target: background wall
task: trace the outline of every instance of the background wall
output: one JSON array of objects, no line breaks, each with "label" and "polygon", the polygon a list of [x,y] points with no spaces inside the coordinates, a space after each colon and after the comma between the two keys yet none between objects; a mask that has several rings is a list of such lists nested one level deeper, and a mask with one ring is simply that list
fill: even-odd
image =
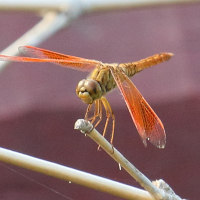
[{"label": "background wall", "polygon": [[[129,62],[138,60],[160,52],[171,52],[176,55],[169,61],[144,71],[133,77],[132,80],[163,122],[166,130],[167,138],[167,144],[165,149],[159,150],[149,143],[146,149],[140,139],[124,102],[117,89],[107,96],[116,116],[116,128],[114,144],[139,170],[152,180],[163,178],[182,198],[197,199],[200,195],[199,189],[200,171],[200,149],[199,145],[200,135],[199,119],[200,113],[200,81],[199,77],[200,73],[199,55],[200,51],[200,3],[194,4],[152,7],[99,13],[86,15],[73,22],[70,27],[61,31],[43,43],[39,47],[67,54],[81,57],[94,59],[109,63],[114,62]],[[88,75],[85,73],[49,64],[13,63],[0,74],[0,146],[20,152],[82,170],[138,187],[137,183],[123,170],[119,171],[117,164],[102,151],[98,152],[96,144],[73,129],[75,121],[79,118],[83,118],[87,106],[76,97],[75,90],[77,82]],[[2,200],[35,199],[63,199],[65,198],[0,165],[0,196]],[[2,50],[41,19],[33,14],[19,12],[13,13],[1,12],[0,17],[0,46]],[[49,187],[54,189],[74,200],[111,199],[120,199],[109,195],[32,172],[11,166],[18,171]],[[97,128],[101,133],[105,125],[103,121]]]}]

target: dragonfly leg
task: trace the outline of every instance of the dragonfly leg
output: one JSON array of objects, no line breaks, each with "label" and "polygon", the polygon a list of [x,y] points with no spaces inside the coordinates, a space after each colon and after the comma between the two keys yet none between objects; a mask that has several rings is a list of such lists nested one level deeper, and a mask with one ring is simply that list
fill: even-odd
[{"label": "dragonfly leg", "polygon": [[95,125],[93,126],[95,127],[101,122],[102,118],[102,104],[100,99],[99,99],[94,102],[95,104],[94,112],[93,116],[89,117],[88,116],[89,113],[91,109],[92,105],[93,104],[88,105],[88,107],[86,111],[85,118],[85,120],[90,121],[91,124],[93,124],[97,118],[99,118]]},{"label": "dragonfly leg", "polygon": [[94,124],[94,128],[97,127],[100,122],[101,122],[102,118],[102,103],[100,99],[99,99],[95,101],[95,108],[94,115],[95,119],[94,122],[98,116],[98,118],[99,118],[95,125]]},{"label": "dragonfly leg", "polygon": [[107,127],[109,122],[110,117],[112,117],[112,132],[111,136],[110,143],[113,144],[114,135],[115,121],[115,117],[113,113],[112,109],[108,101],[105,97],[102,97],[101,100],[103,104],[106,111],[106,117],[107,117],[103,133],[103,137],[105,136]]},{"label": "dragonfly leg", "polygon": [[93,104],[89,104],[87,108],[85,116],[85,120],[90,121],[90,118],[88,118],[88,115],[91,109],[92,105]]},{"label": "dragonfly leg", "polygon": [[[95,100],[94,104],[95,104],[93,116],[89,117],[88,117],[90,110],[91,112],[92,104],[88,105],[88,107],[85,116],[85,120],[87,120],[91,122],[92,124],[97,120],[95,119],[99,118],[97,122],[95,123],[94,128],[101,122],[102,118],[102,103],[104,107],[106,112],[106,118],[107,116],[106,122],[104,127],[103,136],[104,138],[106,133],[107,128],[110,118],[112,118],[112,131],[111,136],[110,143],[113,144],[114,135],[115,121],[115,117],[112,110],[110,105],[108,101],[105,97],[101,97],[101,99],[99,99]],[[98,146],[98,151],[100,148],[100,146]]]}]

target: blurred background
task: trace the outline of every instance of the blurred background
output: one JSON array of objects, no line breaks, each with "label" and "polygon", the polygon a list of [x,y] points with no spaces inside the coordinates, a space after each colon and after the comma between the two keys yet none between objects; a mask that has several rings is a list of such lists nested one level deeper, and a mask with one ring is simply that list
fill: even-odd
[{"label": "blurred background", "polygon": [[[135,8],[87,14],[72,22],[69,27],[60,31],[42,43],[38,47],[70,55],[99,60],[108,63],[116,62],[120,63],[136,61],[161,52],[172,52],[175,56],[169,61],[145,70],[135,76],[131,79],[136,86],[163,122],[167,136],[166,148],[160,150],[150,144],[145,148],[136,130],[124,101],[118,89],[112,92],[107,96],[116,117],[116,128],[114,142],[114,146],[142,172],[151,180],[163,178],[180,197],[192,200],[200,196],[199,188],[200,184],[200,128],[199,124],[200,114],[200,66],[199,62],[200,48],[200,3],[191,3]],[[74,129],[74,124],[77,119],[84,117],[87,106],[76,96],[75,89],[78,82],[87,76],[87,73],[65,68],[51,64],[17,63],[12,63],[0,73],[0,146],[6,148],[71,167],[131,185],[141,187],[124,170],[120,171],[117,164],[103,151],[97,151],[97,145],[89,138],[84,136]],[[37,199],[61,200],[66,198],[0,165],[0,196],[2,200]],[[0,49],[2,50],[28,30],[41,19],[39,15],[26,12],[6,12],[0,11]],[[107,199],[115,200],[119,198],[77,185],[59,180],[12,166],[6,165],[63,194],[70,199],[79,200]],[[96,128],[99,132],[103,131],[104,121]],[[105,136],[110,140],[110,133]]]}]

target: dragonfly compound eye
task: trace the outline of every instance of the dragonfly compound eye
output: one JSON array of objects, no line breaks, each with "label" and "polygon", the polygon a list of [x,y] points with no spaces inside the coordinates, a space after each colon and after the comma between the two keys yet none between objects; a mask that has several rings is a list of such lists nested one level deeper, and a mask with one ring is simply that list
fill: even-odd
[{"label": "dragonfly compound eye", "polygon": [[97,81],[90,79],[84,79],[80,81],[77,86],[76,91],[77,96],[85,103],[90,104],[92,104],[94,100],[101,98],[102,94],[102,91],[100,85]]}]

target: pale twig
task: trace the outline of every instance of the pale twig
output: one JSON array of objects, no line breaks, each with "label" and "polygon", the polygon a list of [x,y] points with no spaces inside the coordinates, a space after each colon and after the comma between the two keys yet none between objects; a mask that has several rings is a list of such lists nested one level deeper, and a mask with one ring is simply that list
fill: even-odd
[{"label": "pale twig", "polygon": [[[56,11],[50,11],[44,14],[44,15],[41,21],[39,22],[28,31],[0,53],[0,54],[5,55],[15,56],[19,54],[18,47],[22,45],[36,46],[42,42],[43,41],[52,36],[56,32],[70,24],[70,22],[81,14],[77,11],[78,9],[76,11],[72,11],[70,10],[57,13]],[[10,62],[0,62],[0,71],[4,69]]]},{"label": "pale twig", "polygon": [[[165,192],[169,189],[165,190],[162,186],[164,184],[154,184],[133,165],[115,148],[95,129],[93,129],[93,126],[88,121],[81,119],[79,119],[75,124],[75,129],[79,129],[82,133],[86,134],[105,150],[109,155],[127,171],[137,182],[139,182],[142,187],[149,192],[153,199],[160,200],[164,200],[162,199],[169,200],[181,200],[180,196],[179,198],[175,193],[169,193]],[[159,181],[155,183],[160,183]],[[160,186],[162,187],[157,187]]]},{"label": "pale twig", "polygon": [[[70,5],[76,3],[78,7],[80,4],[82,8],[88,12],[97,11],[116,9],[129,8],[141,7],[150,6],[162,5],[177,4],[182,4],[186,3],[199,2],[199,0],[122,0],[124,1],[118,0],[114,0],[116,1],[110,0],[56,0],[58,1],[52,0],[36,0],[32,1],[16,0],[15,1],[11,0],[0,0],[0,10],[7,11],[16,11],[37,12],[43,10],[48,10],[59,11],[63,10],[63,8],[72,6]],[[73,8],[76,9],[76,7]]]},{"label": "pale twig", "polygon": [[20,153],[2,148],[0,148],[0,161],[21,167],[57,178],[69,181],[72,185],[73,183],[81,185],[114,195],[126,199],[148,200],[152,200],[151,196],[146,191],[139,189],[114,181],[104,178],[88,173],[84,172],[71,168],[54,163],[40,159]]}]

